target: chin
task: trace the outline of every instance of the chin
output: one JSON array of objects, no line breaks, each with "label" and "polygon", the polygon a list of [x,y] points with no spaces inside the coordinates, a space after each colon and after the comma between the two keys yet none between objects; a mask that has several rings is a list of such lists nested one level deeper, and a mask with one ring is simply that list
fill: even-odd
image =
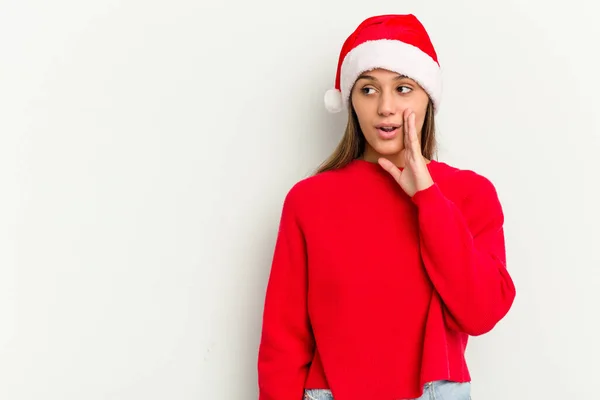
[{"label": "chin", "polygon": [[375,152],[383,156],[392,157],[399,155],[403,149],[403,145],[396,142],[389,141],[391,142],[378,143],[373,148]]}]

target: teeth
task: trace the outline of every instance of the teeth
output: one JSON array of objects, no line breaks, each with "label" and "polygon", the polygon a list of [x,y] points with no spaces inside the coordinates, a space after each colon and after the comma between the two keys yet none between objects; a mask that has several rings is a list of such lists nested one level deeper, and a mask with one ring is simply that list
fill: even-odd
[{"label": "teeth", "polygon": [[396,128],[392,127],[383,127],[379,129],[382,129],[383,131],[390,132],[392,131]]}]

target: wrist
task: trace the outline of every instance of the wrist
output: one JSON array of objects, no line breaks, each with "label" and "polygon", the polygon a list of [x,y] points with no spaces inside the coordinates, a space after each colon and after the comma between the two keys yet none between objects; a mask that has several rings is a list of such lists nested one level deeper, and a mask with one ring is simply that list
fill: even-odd
[{"label": "wrist", "polygon": [[433,179],[429,176],[427,178],[417,184],[416,191],[417,192],[429,189],[434,183]]}]

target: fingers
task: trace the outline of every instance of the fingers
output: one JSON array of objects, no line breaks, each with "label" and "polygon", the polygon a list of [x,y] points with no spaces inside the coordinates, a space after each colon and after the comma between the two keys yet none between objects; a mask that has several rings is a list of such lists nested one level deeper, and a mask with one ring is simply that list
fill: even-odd
[{"label": "fingers", "polygon": [[414,112],[410,109],[406,109],[403,114],[404,120],[404,139],[405,149],[414,156],[421,153],[420,145],[417,132],[416,125],[416,116]]},{"label": "fingers", "polygon": [[396,165],[387,159],[383,157],[382,157],[378,159],[378,161],[379,165],[385,170],[398,182],[399,182],[402,172],[396,167]]},{"label": "fingers", "polygon": [[404,141],[404,145],[405,149],[409,148],[409,139],[408,141],[410,127],[409,126],[408,116],[409,116],[411,112],[412,111],[408,108],[404,110],[403,115],[403,125]]}]

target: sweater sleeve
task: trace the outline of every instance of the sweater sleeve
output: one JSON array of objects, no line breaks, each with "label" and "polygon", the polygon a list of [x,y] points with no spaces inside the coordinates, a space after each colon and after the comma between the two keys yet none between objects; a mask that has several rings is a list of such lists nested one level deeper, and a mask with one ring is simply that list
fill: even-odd
[{"label": "sweater sleeve", "polygon": [[455,186],[463,186],[468,183],[468,194],[460,202],[460,208],[445,197],[437,183],[427,189],[417,192],[413,197],[413,202],[417,205],[422,258],[427,272],[436,290],[439,294],[447,310],[446,321],[449,327],[473,336],[488,333],[506,314],[512,305],[515,295],[514,284],[506,268],[505,244],[503,228],[504,220],[503,211],[495,189],[491,182],[482,176],[472,173],[467,182]]},{"label": "sweater sleeve", "polygon": [[258,355],[258,374],[259,400],[299,400],[303,398],[304,385],[314,353],[314,343],[307,310],[307,261],[305,241],[294,208],[293,197],[289,193],[284,202],[264,303],[262,332]]}]

